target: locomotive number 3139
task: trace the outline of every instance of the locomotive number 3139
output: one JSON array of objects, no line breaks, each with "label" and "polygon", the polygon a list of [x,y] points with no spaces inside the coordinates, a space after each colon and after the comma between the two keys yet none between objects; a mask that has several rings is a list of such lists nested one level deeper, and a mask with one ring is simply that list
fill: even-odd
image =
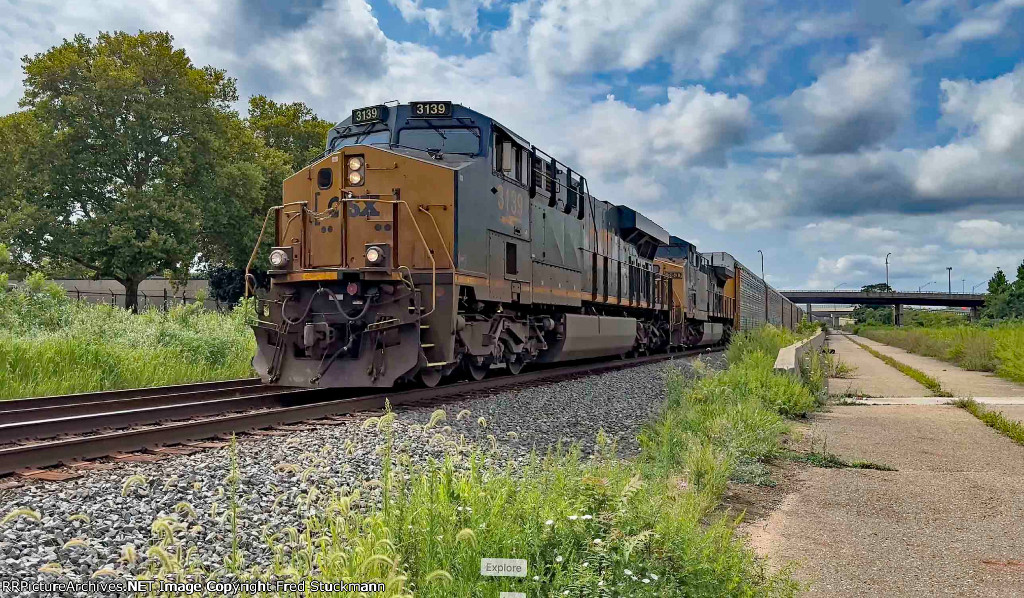
[{"label": "locomotive number 3139", "polygon": [[410,108],[413,117],[450,117],[452,113],[452,106],[451,102],[412,102]]}]

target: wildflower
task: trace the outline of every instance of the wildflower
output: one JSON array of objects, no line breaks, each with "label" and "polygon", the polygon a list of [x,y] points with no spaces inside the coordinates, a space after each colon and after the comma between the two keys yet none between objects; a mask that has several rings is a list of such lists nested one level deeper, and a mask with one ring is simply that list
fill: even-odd
[{"label": "wildflower", "polygon": [[642,583],[649,584],[651,580],[645,577],[646,578],[641,579]]},{"label": "wildflower", "polygon": [[563,595],[567,595],[569,594],[569,590],[565,590],[564,592],[563,590]]},{"label": "wildflower", "polygon": [[561,555],[557,555],[555,559],[556,562],[559,563],[563,562],[564,559],[563,558]]},{"label": "wildflower", "polygon": [[648,574],[651,579],[656,580],[658,579],[658,576],[656,574],[650,573]]},{"label": "wildflower", "polygon": [[596,539],[592,542],[596,545],[599,545],[603,543],[603,542],[599,537],[598,539]]},{"label": "wildflower", "polygon": [[549,526],[553,525],[554,521],[550,519],[545,522],[545,525]]},{"label": "wildflower", "polygon": [[457,511],[461,512],[465,509],[463,507],[459,506],[458,508],[457,506]]},{"label": "wildflower", "polygon": [[578,516],[576,515],[572,515],[567,518],[574,521],[578,519]]},{"label": "wildflower", "polygon": [[604,581],[602,580],[598,582],[598,586],[602,586],[604,585]]},{"label": "wildflower", "polygon": [[581,565],[585,568],[589,566],[589,563],[587,562],[585,562]]},{"label": "wildflower", "polygon": [[627,576],[632,576],[633,574],[634,573],[630,570],[625,568],[624,573]]},{"label": "wildflower", "polygon": [[535,581],[539,581],[539,576],[535,575],[534,577],[533,575],[533,580]]},{"label": "wildflower", "polygon": [[592,515],[586,514],[582,516],[582,519],[587,520],[589,520],[593,518]]}]

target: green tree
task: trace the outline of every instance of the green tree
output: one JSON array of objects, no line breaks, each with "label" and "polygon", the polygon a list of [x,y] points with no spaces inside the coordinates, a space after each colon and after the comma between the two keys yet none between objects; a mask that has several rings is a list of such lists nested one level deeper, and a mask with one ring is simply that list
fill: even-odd
[{"label": "green tree", "polygon": [[[858,305],[853,309],[852,316],[857,324],[880,325],[890,325],[893,321],[893,308],[889,306]],[[860,291],[872,293],[885,293],[892,292],[892,288],[886,283],[877,283],[863,286]]]},{"label": "green tree", "polygon": [[13,158],[0,168],[0,212],[13,215],[0,224],[0,233],[17,255],[35,263],[73,263],[100,276],[114,278],[126,286],[126,307],[136,309],[138,284],[146,277],[169,270],[182,279],[202,259],[238,260],[243,244],[250,250],[267,204],[280,196],[280,182],[288,168],[289,155],[266,147],[229,106],[238,99],[235,84],[221,69],[195,66],[167,32],[142,32],[135,34],[101,32],[94,42],[81,34],[36,56],[24,58],[25,90],[21,105],[24,110],[0,120],[0,151]]},{"label": "green tree", "polygon": [[286,152],[291,158],[291,173],[301,169],[323,153],[328,132],[333,125],[329,122],[321,119],[308,107],[303,102],[277,103],[260,94],[249,99],[247,125],[266,146]]},{"label": "green tree", "polygon": [[998,295],[1007,291],[1009,287],[1009,283],[1005,274],[1000,267],[997,270],[988,283],[988,293],[994,295]]}]

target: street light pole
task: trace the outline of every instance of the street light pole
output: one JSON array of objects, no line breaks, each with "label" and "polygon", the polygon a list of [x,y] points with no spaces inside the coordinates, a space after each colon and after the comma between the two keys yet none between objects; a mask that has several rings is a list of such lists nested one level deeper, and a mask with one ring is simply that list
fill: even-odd
[{"label": "street light pole", "polygon": [[965,279],[962,279],[962,294],[965,293]]},{"label": "street light pole", "polygon": [[923,288],[924,288],[935,282],[933,281],[931,281],[925,284],[926,285],[919,286],[919,288],[918,292],[921,292]]},{"label": "street light pole", "polygon": [[888,261],[889,257],[892,253],[890,252],[886,254],[885,259],[886,279],[886,283],[887,291],[891,290],[891,287],[889,285],[889,272]]},{"label": "street light pole", "polygon": [[761,275],[762,282],[764,286],[765,296],[765,324],[768,324],[769,319],[768,312],[768,287],[767,283],[765,279],[764,268],[764,255],[762,250],[758,249],[761,259]]},{"label": "street light pole", "polygon": [[951,294],[951,273],[952,267],[947,267],[948,279],[948,293]]},{"label": "street light pole", "polygon": [[974,293],[976,288],[980,285],[988,281],[984,281],[977,283],[978,284],[972,286],[972,293]]},{"label": "street light pole", "polygon": [[844,283],[840,283],[834,287],[833,292],[834,292],[840,287],[848,283],[842,282]]}]

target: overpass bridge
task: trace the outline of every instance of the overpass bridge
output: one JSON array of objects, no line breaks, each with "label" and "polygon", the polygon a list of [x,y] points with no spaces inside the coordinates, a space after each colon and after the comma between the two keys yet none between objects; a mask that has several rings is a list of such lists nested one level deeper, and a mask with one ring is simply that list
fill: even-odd
[{"label": "overpass bridge", "polygon": [[985,294],[975,293],[909,292],[896,292],[849,290],[785,290],[780,293],[797,304],[807,304],[806,312],[811,313],[811,304],[869,305],[894,306],[894,324],[898,326],[902,324],[902,306],[907,305],[919,306],[964,307],[970,308],[972,320],[977,319],[979,309],[985,302]]}]

